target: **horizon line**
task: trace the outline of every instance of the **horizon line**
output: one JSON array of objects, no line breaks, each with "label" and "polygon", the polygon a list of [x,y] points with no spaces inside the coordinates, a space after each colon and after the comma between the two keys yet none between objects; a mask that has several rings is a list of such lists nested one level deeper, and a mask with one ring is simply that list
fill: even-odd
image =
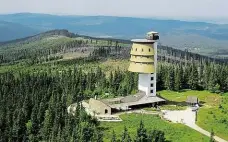
[{"label": "horizon line", "polygon": [[[107,17],[111,17],[128,18],[133,18],[148,19],[165,20],[183,21],[184,22],[197,22],[208,23],[215,24],[224,25],[228,24],[228,16],[227,18],[221,17],[213,17],[215,18],[207,17],[184,17],[178,16],[180,17],[160,16],[137,16],[117,15],[113,15],[95,14],[84,14],[86,15],[77,14],[59,13],[52,13],[34,12],[10,12],[8,13],[0,13],[0,17],[2,15],[8,15],[25,14],[38,14],[42,15],[59,16],[67,16],[76,17],[78,16],[91,17],[89,16],[94,17],[98,16]],[[223,22],[220,20],[225,20],[226,22],[223,21]]]}]

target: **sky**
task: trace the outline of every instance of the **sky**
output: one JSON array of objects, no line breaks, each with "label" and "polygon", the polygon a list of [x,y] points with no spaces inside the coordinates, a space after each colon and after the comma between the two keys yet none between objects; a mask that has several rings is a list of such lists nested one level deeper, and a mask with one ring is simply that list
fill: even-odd
[{"label": "sky", "polygon": [[228,18],[228,0],[0,0],[0,14],[29,12],[32,13],[42,13],[64,15],[100,15],[117,16],[140,17],[163,17],[192,19],[196,18],[213,19],[223,19]]}]

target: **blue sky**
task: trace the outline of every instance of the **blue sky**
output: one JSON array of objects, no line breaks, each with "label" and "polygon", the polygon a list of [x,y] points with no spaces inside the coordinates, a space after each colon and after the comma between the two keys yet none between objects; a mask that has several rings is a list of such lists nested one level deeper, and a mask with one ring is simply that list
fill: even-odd
[{"label": "blue sky", "polygon": [[25,12],[38,13],[61,14],[72,15],[103,15],[120,16],[143,17],[165,17],[187,19],[202,18],[211,19],[228,18],[228,0],[0,0],[0,14],[13,13]]}]

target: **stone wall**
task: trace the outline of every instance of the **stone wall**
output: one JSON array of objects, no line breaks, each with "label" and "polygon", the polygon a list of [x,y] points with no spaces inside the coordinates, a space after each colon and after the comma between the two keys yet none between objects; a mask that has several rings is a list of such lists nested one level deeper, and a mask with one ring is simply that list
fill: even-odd
[{"label": "stone wall", "polygon": [[111,108],[102,102],[98,100],[96,100],[92,98],[89,100],[89,105],[90,109],[99,115],[103,115],[108,114],[106,115],[111,115]]}]

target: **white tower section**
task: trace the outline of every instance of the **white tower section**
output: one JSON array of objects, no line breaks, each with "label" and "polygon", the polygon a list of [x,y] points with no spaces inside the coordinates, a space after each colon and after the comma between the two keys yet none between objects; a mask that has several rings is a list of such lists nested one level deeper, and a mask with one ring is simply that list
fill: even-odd
[{"label": "white tower section", "polygon": [[155,42],[154,45],[154,63],[150,64],[153,65],[154,65],[154,73],[139,73],[138,84],[138,90],[145,92],[147,96],[156,96],[156,84],[157,76],[156,72],[157,66],[157,42]]}]

